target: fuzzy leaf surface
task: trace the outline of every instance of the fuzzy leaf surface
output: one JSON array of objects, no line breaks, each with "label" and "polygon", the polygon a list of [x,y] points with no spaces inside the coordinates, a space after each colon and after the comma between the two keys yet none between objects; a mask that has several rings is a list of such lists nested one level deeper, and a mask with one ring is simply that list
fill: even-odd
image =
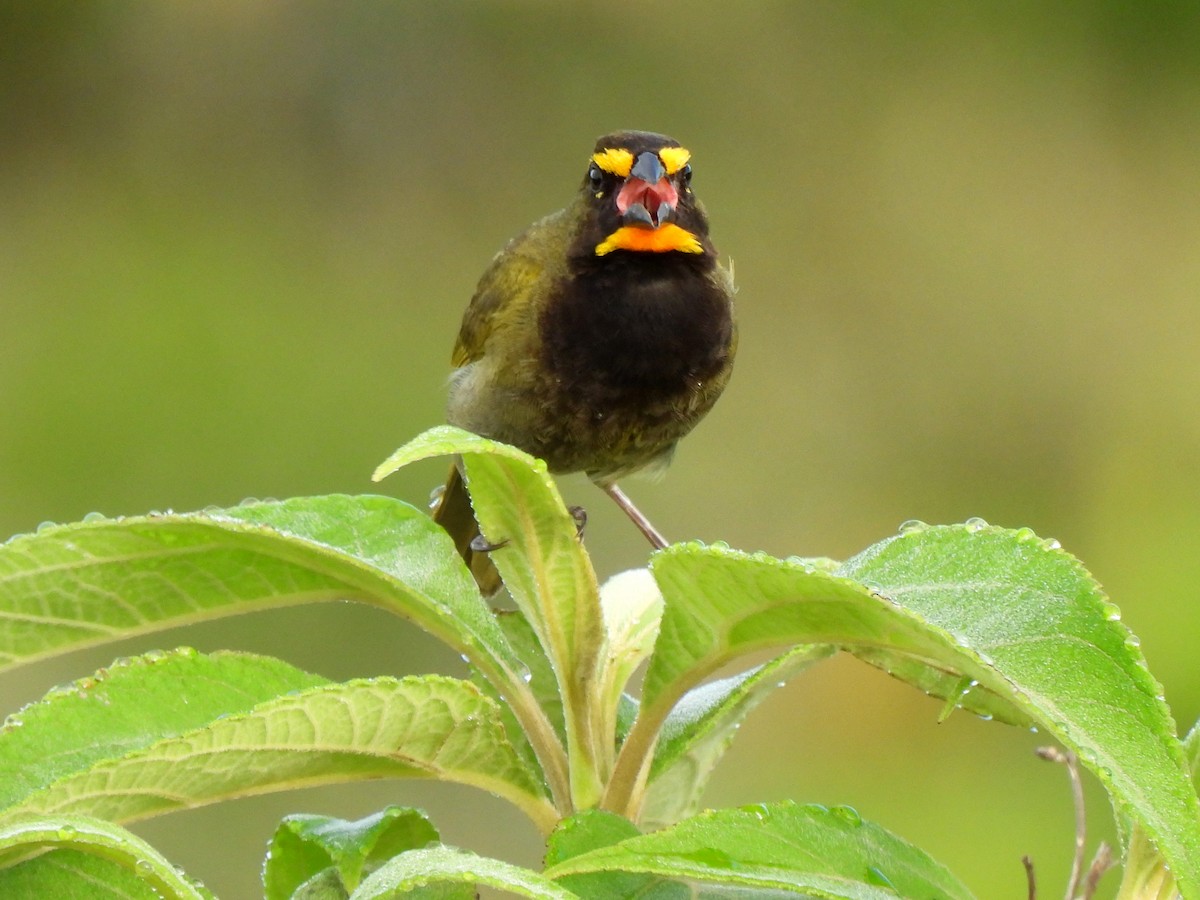
[{"label": "fuzzy leaf surface", "polygon": [[[58,817],[0,824],[0,897],[84,897],[107,896],[146,900],[212,900],[212,895],[202,886],[190,880],[143,840],[113,823],[82,817]],[[23,859],[29,852],[48,848],[50,852]]]},{"label": "fuzzy leaf surface", "polygon": [[[1026,716],[1078,754],[1118,802],[1157,843],[1187,897],[1200,896],[1200,811],[1170,714],[1134,640],[1088,572],[1069,554],[1027,532],[967,525],[919,528],[882,542],[830,572],[798,563],[683,544],[657,554],[653,567],[667,602],[659,643],[647,677],[642,707],[660,711],[706,674],[734,656],[783,643],[832,644],[853,652],[863,647],[870,662],[880,649],[910,658],[973,691],[990,693]],[[653,729],[655,714],[633,728]]]},{"label": "fuzzy leaf surface", "polygon": [[665,719],[650,773],[650,782],[641,818],[642,825],[648,829],[669,825],[694,814],[709,777],[730,745],[740,724],[771,693],[792,677],[833,654],[833,647],[801,645],[769,662],[746,672],[700,686],[684,695]]},{"label": "fuzzy leaf surface", "polygon": [[435,456],[460,455],[475,514],[486,540],[500,546],[490,554],[516,604],[535,631],[556,674],[566,720],[572,791],[577,806],[591,806],[599,796],[599,780],[611,759],[614,736],[605,721],[592,721],[584,711],[603,708],[587,694],[599,681],[604,630],[596,575],[577,535],[577,527],[544,463],[518,450],[448,425],[427,431],[397,451],[374,472],[377,480],[413,461]]},{"label": "fuzzy leaf surface", "polygon": [[393,858],[369,876],[351,896],[350,900],[390,900],[401,897],[429,900],[460,896],[455,889],[485,886],[536,900],[575,900],[576,895],[535,872],[502,861],[447,847],[437,847],[410,851]]},{"label": "fuzzy leaf surface", "polygon": [[261,703],[244,713],[218,718],[197,729],[100,760],[78,757],[78,769],[20,796],[3,813],[5,820],[20,816],[90,815],[118,821],[127,821],[239,796],[324,783],[392,777],[436,778],[477,786],[511,801],[547,830],[555,818],[539,782],[520,760],[507,740],[497,705],[468,682],[440,676],[380,678],[321,685]]},{"label": "fuzzy leaf surface", "polygon": [[1162,688],[1151,675],[1136,640],[1090,573],[1073,556],[1029,532],[967,525],[927,528],[896,536],[847,561],[838,572],[860,580],[893,603],[941,630],[1003,680],[977,678],[963,667],[956,670],[1018,706],[1078,756],[1106,787],[1118,807],[1152,838],[1166,858],[1185,897],[1200,897],[1200,805]]},{"label": "fuzzy leaf surface", "polygon": [[581,854],[548,868],[545,874],[554,879],[606,872],[640,873],[692,884],[705,896],[720,896],[722,887],[732,894],[781,892],[819,898],[844,898],[848,900],[882,900],[898,896],[942,900],[967,900],[972,894],[949,872],[918,849],[880,827],[864,821],[850,808],[782,803],[752,807],[711,811],[660,831],[632,837],[610,846]]},{"label": "fuzzy leaf surface", "polygon": [[[358,886],[364,876],[383,862],[404,851],[436,843],[440,836],[424,814],[414,809],[393,806],[354,822],[328,816],[297,814],[286,817],[279,825],[270,844],[263,870],[264,893],[266,900],[288,900],[306,883],[317,877],[336,883],[335,889],[347,894]],[[324,873],[332,869],[333,879]]]},{"label": "fuzzy leaf surface", "polygon": [[278,606],[332,599],[356,600],[376,605],[410,620],[468,656],[500,685],[514,685],[521,669],[447,535],[421,511],[389,497],[332,495],[275,502],[255,502],[224,510],[107,519],[91,518],[79,523],[46,527],[0,544],[0,669],[74,649],[190,622]]},{"label": "fuzzy leaf surface", "polygon": [[58,780],[78,774],[103,761],[120,757],[202,727],[221,717],[248,712],[257,705],[288,694],[326,684],[328,680],[304,672],[278,660],[244,653],[222,652],[206,655],[185,648],[168,653],[154,652],[138,657],[120,660],[90,676],[54,690],[10,717],[0,731],[0,812]]}]

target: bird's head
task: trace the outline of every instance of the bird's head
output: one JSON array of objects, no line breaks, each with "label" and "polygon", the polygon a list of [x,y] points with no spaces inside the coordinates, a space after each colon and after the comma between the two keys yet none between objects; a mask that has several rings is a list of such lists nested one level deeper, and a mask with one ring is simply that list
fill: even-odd
[{"label": "bird's head", "polygon": [[707,239],[708,226],[704,213],[692,194],[690,153],[672,138],[648,132],[624,131],[600,137],[590,160],[581,190],[587,218],[580,242],[593,256],[602,257],[615,252],[705,254],[714,252]]}]

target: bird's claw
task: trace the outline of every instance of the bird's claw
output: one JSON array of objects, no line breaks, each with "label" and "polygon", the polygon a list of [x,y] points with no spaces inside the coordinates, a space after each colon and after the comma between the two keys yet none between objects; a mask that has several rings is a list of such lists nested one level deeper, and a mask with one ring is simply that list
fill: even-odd
[{"label": "bird's claw", "polygon": [[581,506],[571,506],[568,510],[576,526],[576,536],[578,540],[582,542],[588,518],[587,510]]},{"label": "bird's claw", "polygon": [[474,552],[487,554],[504,547],[509,543],[509,539],[505,538],[497,542],[489,542],[481,533],[471,539],[470,544],[470,549]]}]

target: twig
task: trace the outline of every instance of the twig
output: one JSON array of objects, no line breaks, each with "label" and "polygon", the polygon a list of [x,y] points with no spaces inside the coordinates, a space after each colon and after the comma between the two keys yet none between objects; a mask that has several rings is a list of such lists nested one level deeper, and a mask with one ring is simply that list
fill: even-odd
[{"label": "twig", "polygon": [[1100,878],[1114,865],[1111,850],[1107,843],[1101,842],[1090,866],[1085,881],[1085,888],[1081,900],[1091,900],[1096,892]]},{"label": "twig", "polygon": [[1036,878],[1034,868],[1034,864],[1030,856],[1026,855],[1022,857],[1022,862],[1026,872],[1028,891],[1028,900],[1036,900]]},{"label": "twig", "polygon": [[1065,896],[1066,900],[1073,900],[1076,896],[1083,874],[1086,839],[1086,820],[1083,789],[1077,756],[1069,750],[1065,751],[1053,746],[1039,747],[1035,752],[1041,758],[1065,765],[1071,781],[1075,818],[1075,843],[1071,874]]}]

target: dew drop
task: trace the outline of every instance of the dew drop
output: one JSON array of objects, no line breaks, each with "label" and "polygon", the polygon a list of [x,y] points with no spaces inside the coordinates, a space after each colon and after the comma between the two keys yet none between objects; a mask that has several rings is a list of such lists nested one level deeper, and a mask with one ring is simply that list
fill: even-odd
[{"label": "dew drop", "polygon": [[78,831],[74,826],[68,825],[64,825],[57,830],[57,837],[63,841],[74,841],[78,836]]},{"label": "dew drop", "polygon": [[91,523],[104,521],[108,518],[103,513],[96,511],[92,511],[84,514],[82,521],[85,523]]},{"label": "dew drop", "polygon": [[868,884],[895,889],[894,885],[880,869],[874,866],[866,868],[865,879]]},{"label": "dew drop", "polygon": [[43,521],[36,526],[36,533],[40,533],[58,526],[52,521]]},{"label": "dew drop", "polygon": [[861,827],[863,823],[861,816],[855,808],[845,805],[838,805],[830,808],[830,813],[839,819],[844,823],[852,827]]},{"label": "dew drop", "polygon": [[910,519],[901,523],[898,530],[901,535],[914,534],[926,530],[929,526],[924,522],[918,519]]},{"label": "dew drop", "polygon": [[964,524],[965,528],[970,532],[978,532],[988,527],[988,522],[984,519],[980,517],[971,517],[966,520]]},{"label": "dew drop", "polygon": [[1043,540],[1043,546],[1048,550],[1055,551],[1061,549],[1061,543],[1056,539],[1051,538]]},{"label": "dew drop", "polygon": [[752,814],[760,821],[765,822],[770,818],[771,814],[769,807],[765,804],[759,803],[741,807],[742,811]]},{"label": "dew drop", "polygon": [[140,876],[149,876],[153,874],[155,869],[153,863],[146,859],[140,859],[135,863],[135,868]]}]

